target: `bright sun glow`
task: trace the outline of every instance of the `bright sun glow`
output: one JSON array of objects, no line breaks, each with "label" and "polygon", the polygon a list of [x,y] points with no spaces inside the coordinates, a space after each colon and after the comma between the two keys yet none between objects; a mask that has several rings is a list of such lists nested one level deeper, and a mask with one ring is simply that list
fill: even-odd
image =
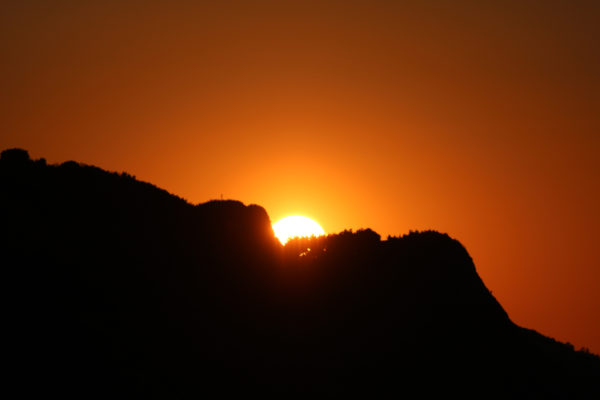
[{"label": "bright sun glow", "polygon": [[277,237],[283,245],[292,237],[304,237],[325,235],[325,233],[322,227],[316,222],[308,217],[295,215],[286,217],[273,224],[273,229],[276,237]]}]

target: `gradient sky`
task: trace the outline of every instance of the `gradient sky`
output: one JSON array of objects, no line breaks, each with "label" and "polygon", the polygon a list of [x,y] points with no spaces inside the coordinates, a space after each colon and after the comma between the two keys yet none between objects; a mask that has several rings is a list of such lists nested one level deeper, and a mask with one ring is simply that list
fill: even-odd
[{"label": "gradient sky", "polygon": [[0,148],[21,147],[54,163],[71,159],[115,171],[125,171],[196,203],[222,196],[265,206],[273,221],[290,214],[308,215],[330,232],[370,227],[383,236],[404,234],[410,230],[437,229],[459,239],[472,255],[480,275],[516,323],[600,354],[600,12],[599,1],[373,1],[218,1],[213,4],[194,1],[15,1],[0,2]]}]

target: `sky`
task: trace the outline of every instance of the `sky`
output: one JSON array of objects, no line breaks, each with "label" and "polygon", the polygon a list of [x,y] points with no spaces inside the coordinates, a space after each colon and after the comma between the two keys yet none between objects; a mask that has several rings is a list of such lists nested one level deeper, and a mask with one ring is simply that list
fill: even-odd
[{"label": "sky", "polygon": [[484,282],[517,324],[600,354],[600,23],[600,2],[596,1],[339,1],[39,1],[0,2],[0,149],[19,147],[52,163],[73,160],[119,172],[125,171],[196,204],[221,197],[264,206],[273,222],[289,214],[309,215],[329,233],[370,227],[384,237],[433,228],[457,238],[468,249]]}]

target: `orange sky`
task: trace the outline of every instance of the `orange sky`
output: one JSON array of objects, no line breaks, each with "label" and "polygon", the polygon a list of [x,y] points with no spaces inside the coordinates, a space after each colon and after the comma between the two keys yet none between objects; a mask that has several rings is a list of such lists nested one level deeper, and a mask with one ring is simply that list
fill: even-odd
[{"label": "orange sky", "polygon": [[459,239],[469,250],[483,279],[516,323],[600,354],[600,23],[599,1],[505,1],[492,5],[479,1],[220,1],[215,5],[173,1],[9,1],[0,3],[0,148],[21,147],[53,163],[72,159],[115,171],[126,171],[196,203],[222,196],[265,206],[273,221],[291,213],[314,217],[329,232],[370,227],[385,237],[419,229],[437,229]]}]

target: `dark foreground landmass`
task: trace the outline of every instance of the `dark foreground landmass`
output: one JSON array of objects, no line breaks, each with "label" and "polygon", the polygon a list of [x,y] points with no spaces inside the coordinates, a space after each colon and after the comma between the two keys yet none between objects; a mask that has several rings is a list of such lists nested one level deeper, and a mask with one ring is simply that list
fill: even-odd
[{"label": "dark foreground landmass", "polygon": [[474,393],[486,398],[504,394],[513,397],[599,398],[600,360],[597,356],[515,325],[479,278],[469,254],[458,241],[434,231],[418,232],[382,241],[374,231],[345,232],[316,239],[295,240],[283,248],[273,236],[269,217],[263,208],[234,201],[213,201],[196,206],[127,174],[112,173],[70,161],[57,166],[31,160],[24,150],[3,151],[0,163],[1,260],[6,309],[3,321],[6,350],[3,358],[10,371],[4,378],[22,394],[39,393],[81,397],[141,394],[166,398],[262,394],[313,395],[336,394],[405,395],[415,388],[423,392]]}]

